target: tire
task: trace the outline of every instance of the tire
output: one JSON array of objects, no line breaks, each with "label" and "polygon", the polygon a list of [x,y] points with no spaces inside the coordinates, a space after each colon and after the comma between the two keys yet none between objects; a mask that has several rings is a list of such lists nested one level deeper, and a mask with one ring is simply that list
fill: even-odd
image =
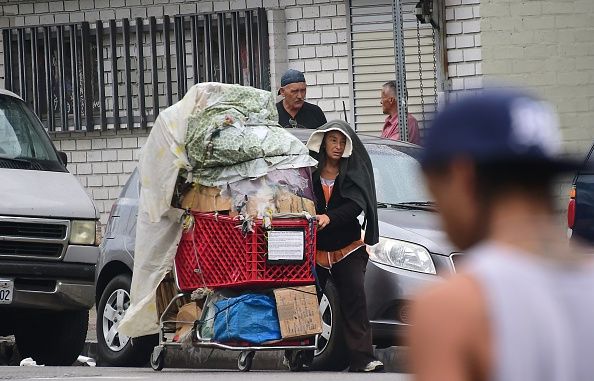
[{"label": "tire", "polygon": [[129,293],[131,285],[131,276],[127,274],[119,274],[110,281],[103,291],[97,309],[97,324],[96,322],[98,349],[98,360],[101,365],[118,366],[141,366],[146,364],[150,361],[152,350],[158,342],[158,335],[150,335],[132,339],[119,333],[117,329],[129,306],[130,300]]},{"label": "tire", "polygon": [[343,371],[349,364],[348,352],[344,338],[342,322],[342,313],[340,308],[338,292],[331,280],[328,280],[320,304],[320,312],[322,316],[322,322],[323,332],[318,338],[318,347],[315,351],[311,369],[315,370],[332,371]]},{"label": "tire", "polygon": [[69,366],[73,364],[81,353],[85,343],[88,328],[89,310],[80,311],[32,311],[20,317],[15,333],[15,338],[18,350],[23,358],[32,357],[39,365],[56,366]]}]

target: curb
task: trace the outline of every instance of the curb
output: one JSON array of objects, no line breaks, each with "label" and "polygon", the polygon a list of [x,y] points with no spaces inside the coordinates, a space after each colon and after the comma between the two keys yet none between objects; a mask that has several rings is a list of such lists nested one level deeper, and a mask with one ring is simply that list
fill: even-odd
[{"label": "curb", "polygon": [[[240,351],[218,350],[191,347],[183,349],[177,348],[168,348],[165,360],[165,368],[213,369],[237,369],[237,361]],[[408,349],[405,347],[390,347],[380,349],[376,348],[374,351],[375,356],[384,363],[386,372],[394,372],[399,373],[406,372],[406,368]],[[254,358],[253,367],[254,370],[288,370],[283,363],[284,351],[263,351],[257,353]],[[96,342],[86,342],[82,355],[96,359]]]},{"label": "curb", "polygon": [[[165,368],[212,369],[237,369],[237,359],[240,351],[229,351],[190,347],[185,349],[175,348],[168,348],[165,363]],[[386,372],[406,372],[407,347],[390,347],[389,348],[375,349],[375,356],[384,363]],[[283,357],[283,351],[263,351],[256,354],[253,364],[253,370],[288,370],[282,363]],[[14,340],[0,341],[0,365],[19,365],[20,357],[15,349]],[[97,341],[87,341],[84,346],[81,355],[97,360]],[[97,366],[103,366],[99,362]]]},{"label": "curb", "polygon": [[2,338],[0,341],[0,365],[5,366],[18,366],[20,362],[20,356],[15,346],[12,338]]}]

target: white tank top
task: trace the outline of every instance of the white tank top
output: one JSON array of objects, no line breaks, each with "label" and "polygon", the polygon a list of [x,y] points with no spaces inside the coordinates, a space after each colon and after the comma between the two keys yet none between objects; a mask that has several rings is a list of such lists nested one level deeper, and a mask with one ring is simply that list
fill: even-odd
[{"label": "white tank top", "polygon": [[485,243],[469,251],[465,270],[478,281],[486,300],[494,349],[492,363],[493,369],[491,381],[581,381],[594,380],[594,265],[590,262],[570,266],[522,253],[513,248],[494,243]]}]

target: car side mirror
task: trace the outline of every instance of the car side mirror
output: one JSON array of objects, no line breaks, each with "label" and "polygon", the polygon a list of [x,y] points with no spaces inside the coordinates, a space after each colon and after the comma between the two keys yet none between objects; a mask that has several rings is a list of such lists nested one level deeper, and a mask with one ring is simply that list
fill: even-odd
[{"label": "car side mirror", "polygon": [[66,153],[62,151],[58,151],[58,156],[60,160],[66,168],[68,161],[68,159]]}]

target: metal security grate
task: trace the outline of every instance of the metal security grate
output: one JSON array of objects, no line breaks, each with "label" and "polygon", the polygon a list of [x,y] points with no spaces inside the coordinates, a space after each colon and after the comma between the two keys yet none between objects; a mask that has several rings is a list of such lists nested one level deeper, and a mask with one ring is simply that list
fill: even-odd
[{"label": "metal security grate", "polygon": [[213,81],[244,84],[269,90],[268,36],[266,14],[263,8],[220,13],[199,14],[143,18],[102,21],[91,24],[87,22],[3,29],[5,76],[6,88],[17,93],[31,105],[49,131],[64,131],[148,127],[161,110],[181,99],[189,87],[198,82]]},{"label": "metal security grate", "polygon": [[[380,93],[382,85],[389,80],[402,80],[398,96],[399,105],[413,115],[419,122],[419,126],[422,130],[426,123],[431,120],[437,105],[437,91],[441,86],[440,41],[440,31],[434,29],[430,23],[417,23],[416,8],[419,4],[419,0],[349,0],[349,6],[353,93],[352,115],[357,130],[375,132],[381,131],[385,120],[380,103]],[[402,25],[401,30],[395,30],[395,25]]]},{"label": "metal security grate", "polygon": [[67,229],[67,225],[51,224],[23,223],[8,222],[0,221],[0,236],[7,237],[20,237],[37,238],[58,239],[62,239],[66,238]]}]

